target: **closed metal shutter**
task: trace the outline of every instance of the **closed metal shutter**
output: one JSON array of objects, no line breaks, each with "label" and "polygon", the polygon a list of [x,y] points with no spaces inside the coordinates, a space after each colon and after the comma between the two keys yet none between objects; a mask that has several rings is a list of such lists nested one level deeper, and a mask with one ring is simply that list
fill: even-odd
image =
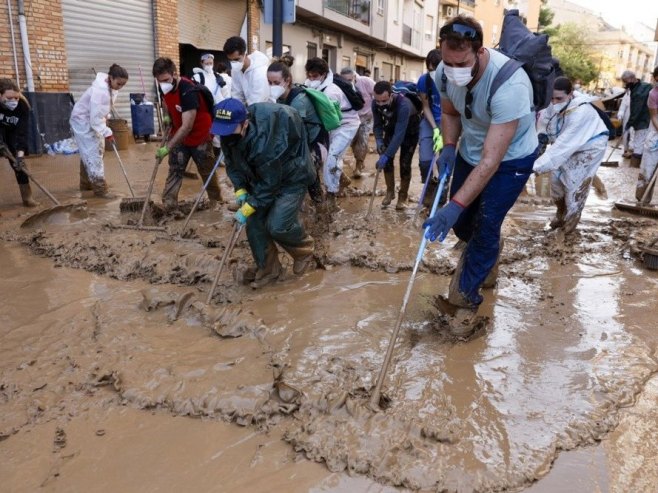
[{"label": "closed metal shutter", "polygon": [[62,0],[62,5],[66,47],[68,62],[70,89],[76,101],[91,84],[95,78],[94,69],[98,72],[106,72],[114,62],[127,69],[129,76],[129,81],[119,93],[115,106],[119,116],[130,121],[130,108],[129,93],[144,93],[139,68],[141,67],[142,75],[149,101],[154,102],[156,97],[151,73],[152,65],[155,59],[152,2],[148,0]]},{"label": "closed metal shutter", "polygon": [[179,43],[190,44],[199,49],[204,49],[221,51],[227,38],[240,35],[240,31],[246,15],[246,1],[226,0],[189,0],[178,2],[178,8],[180,35]]}]

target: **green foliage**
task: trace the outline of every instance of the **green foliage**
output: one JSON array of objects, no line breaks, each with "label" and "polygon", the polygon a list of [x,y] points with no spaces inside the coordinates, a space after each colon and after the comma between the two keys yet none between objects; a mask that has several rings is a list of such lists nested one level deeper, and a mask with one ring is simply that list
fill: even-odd
[{"label": "green foliage", "polygon": [[600,61],[593,52],[591,48],[590,31],[584,26],[571,23],[565,23],[554,28],[550,28],[544,31],[549,35],[549,44],[551,45],[553,56],[559,59],[564,75],[572,80],[580,79],[583,85],[587,85],[599,76],[599,69]]},{"label": "green foliage", "polygon": [[552,24],[555,14],[551,9],[545,6],[540,7],[538,23],[539,27],[539,32],[544,32],[546,28],[547,28]]}]

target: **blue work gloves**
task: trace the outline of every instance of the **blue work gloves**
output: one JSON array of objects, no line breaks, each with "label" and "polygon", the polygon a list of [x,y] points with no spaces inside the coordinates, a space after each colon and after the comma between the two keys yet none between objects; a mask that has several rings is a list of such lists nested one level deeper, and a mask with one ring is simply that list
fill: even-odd
[{"label": "blue work gloves", "polygon": [[389,157],[387,155],[383,154],[382,154],[376,163],[376,167],[378,170],[382,170],[385,168],[389,161]]},{"label": "blue work gloves", "polygon": [[383,141],[379,140],[376,143],[376,147],[377,153],[381,155],[385,153],[386,147]]},{"label": "blue work gloves", "polygon": [[234,219],[243,226],[247,223],[247,218],[253,214],[255,210],[248,202],[244,202],[240,209],[234,214]]},{"label": "blue work gloves", "polygon": [[237,205],[241,207],[247,200],[248,198],[248,192],[243,187],[235,192],[235,196]]},{"label": "blue work gloves", "polygon": [[446,144],[443,148],[441,152],[438,160],[438,164],[439,176],[443,176],[445,170],[447,176],[449,176],[453,171],[456,160],[456,149],[454,144]]},{"label": "blue work gloves", "polygon": [[450,201],[447,205],[437,211],[433,217],[427,219],[422,226],[427,229],[425,233],[425,238],[431,241],[438,239],[442,241],[446,238],[447,234],[457,221],[464,208],[454,201]]}]

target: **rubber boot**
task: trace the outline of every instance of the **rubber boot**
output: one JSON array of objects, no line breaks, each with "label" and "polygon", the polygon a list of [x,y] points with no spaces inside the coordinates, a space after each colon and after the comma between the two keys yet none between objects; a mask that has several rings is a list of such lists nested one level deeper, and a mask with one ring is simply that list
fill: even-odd
[{"label": "rubber boot", "polygon": [[461,275],[466,254],[466,250],[465,248],[461,255],[457,266],[452,276],[449,287],[448,296],[448,302],[453,306],[457,308],[476,309],[477,307],[467,300],[461,292],[459,287]]},{"label": "rubber boot", "polygon": [[496,286],[499,272],[500,257],[502,253],[504,246],[504,239],[502,236],[500,239],[498,256],[497,256],[495,265],[489,273],[482,284],[481,288],[487,289],[492,288]]},{"label": "rubber boot", "polygon": [[632,157],[633,153],[632,154],[632,150],[628,149],[626,149],[622,155],[622,156],[624,159],[628,159]]},{"label": "rubber boot", "polygon": [[639,168],[641,163],[642,157],[642,155],[634,154],[633,154],[630,159],[630,167],[635,168]]},{"label": "rubber boot", "polygon": [[328,213],[332,213],[338,210],[336,195],[335,193],[327,192],[326,197],[326,209]]},{"label": "rubber boot", "polygon": [[308,191],[309,195],[313,201],[313,202],[317,204],[321,204],[324,200],[324,194],[320,178],[319,176],[313,184],[308,186]]},{"label": "rubber boot", "polygon": [[287,246],[284,247],[287,252],[293,257],[293,273],[296,275],[300,275],[304,273],[314,266],[314,261],[313,257],[314,251],[314,241],[311,236],[307,235],[301,242],[299,245],[293,247]]},{"label": "rubber boot", "polygon": [[276,246],[272,241],[267,248],[265,267],[257,269],[255,276],[255,280],[250,284],[252,288],[257,289],[276,281],[281,274],[282,268],[278,255],[278,251]]},{"label": "rubber boot", "polygon": [[109,191],[106,181],[103,179],[99,179],[92,182],[92,186],[94,194],[97,197],[107,199],[113,199],[117,196]]},{"label": "rubber boot", "polygon": [[341,172],[339,180],[339,187],[338,196],[344,196],[344,190],[351,184],[351,180],[349,179],[345,173]]},{"label": "rubber boot", "polygon": [[167,177],[162,195],[162,200],[164,207],[167,212],[171,212],[178,209],[178,194],[182,184],[183,178],[181,176],[171,173]]},{"label": "rubber boot", "polygon": [[362,172],[364,169],[364,161],[362,160],[356,160],[355,169],[353,175],[351,177],[356,179],[361,178],[362,174]]},{"label": "rubber boot", "polygon": [[31,188],[29,183],[24,184],[19,184],[19,188],[22,200],[23,205],[26,207],[36,207],[40,204],[33,200]]},{"label": "rubber boot", "polygon": [[564,220],[566,213],[566,207],[565,198],[561,198],[554,201],[557,208],[555,217],[550,221],[549,226],[552,229],[556,229],[562,227],[564,224]]},{"label": "rubber boot", "polygon": [[86,169],[82,161],[80,161],[80,168],[79,177],[80,181],[79,185],[80,191],[89,191],[94,190],[88,176]]},{"label": "rubber boot", "polygon": [[387,190],[384,198],[381,204],[382,207],[386,207],[389,206],[395,197],[395,179],[393,171],[385,171],[384,174],[386,185]]},{"label": "rubber boot", "polygon": [[405,178],[401,178],[400,187],[398,194],[398,198],[396,204],[395,209],[399,211],[406,209],[406,203],[408,199],[408,191],[410,183],[410,176]]}]

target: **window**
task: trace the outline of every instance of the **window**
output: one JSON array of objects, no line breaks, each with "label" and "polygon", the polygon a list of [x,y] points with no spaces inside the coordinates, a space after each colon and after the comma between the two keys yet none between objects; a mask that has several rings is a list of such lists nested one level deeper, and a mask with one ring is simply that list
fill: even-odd
[{"label": "window", "polygon": [[312,42],[307,42],[307,60],[311,58],[317,57],[317,44]]},{"label": "window", "polygon": [[384,14],[384,0],[377,0],[377,12],[378,14],[383,16]]},{"label": "window", "polygon": [[343,56],[342,59],[342,66],[339,68],[351,67],[351,58],[348,56]]},{"label": "window", "polygon": [[[272,57],[273,49],[273,43],[269,41],[266,41],[266,47],[265,54],[270,58]],[[291,49],[290,45],[287,45],[283,44],[282,47],[282,55],[287,54],[291,54]]]},{"label": "window", "polygon": [[425,39],[429,41],[433,40],[434,34],[434,17],[430,15],[426,15],[425,30]]},{"label": "window", "polygon": [[393,6],[393,10],[392,14],[393,14],[392,18],[394,23],[397,24],[399,23],[399,13],[400,9],[399,0],[392,0]]}]

